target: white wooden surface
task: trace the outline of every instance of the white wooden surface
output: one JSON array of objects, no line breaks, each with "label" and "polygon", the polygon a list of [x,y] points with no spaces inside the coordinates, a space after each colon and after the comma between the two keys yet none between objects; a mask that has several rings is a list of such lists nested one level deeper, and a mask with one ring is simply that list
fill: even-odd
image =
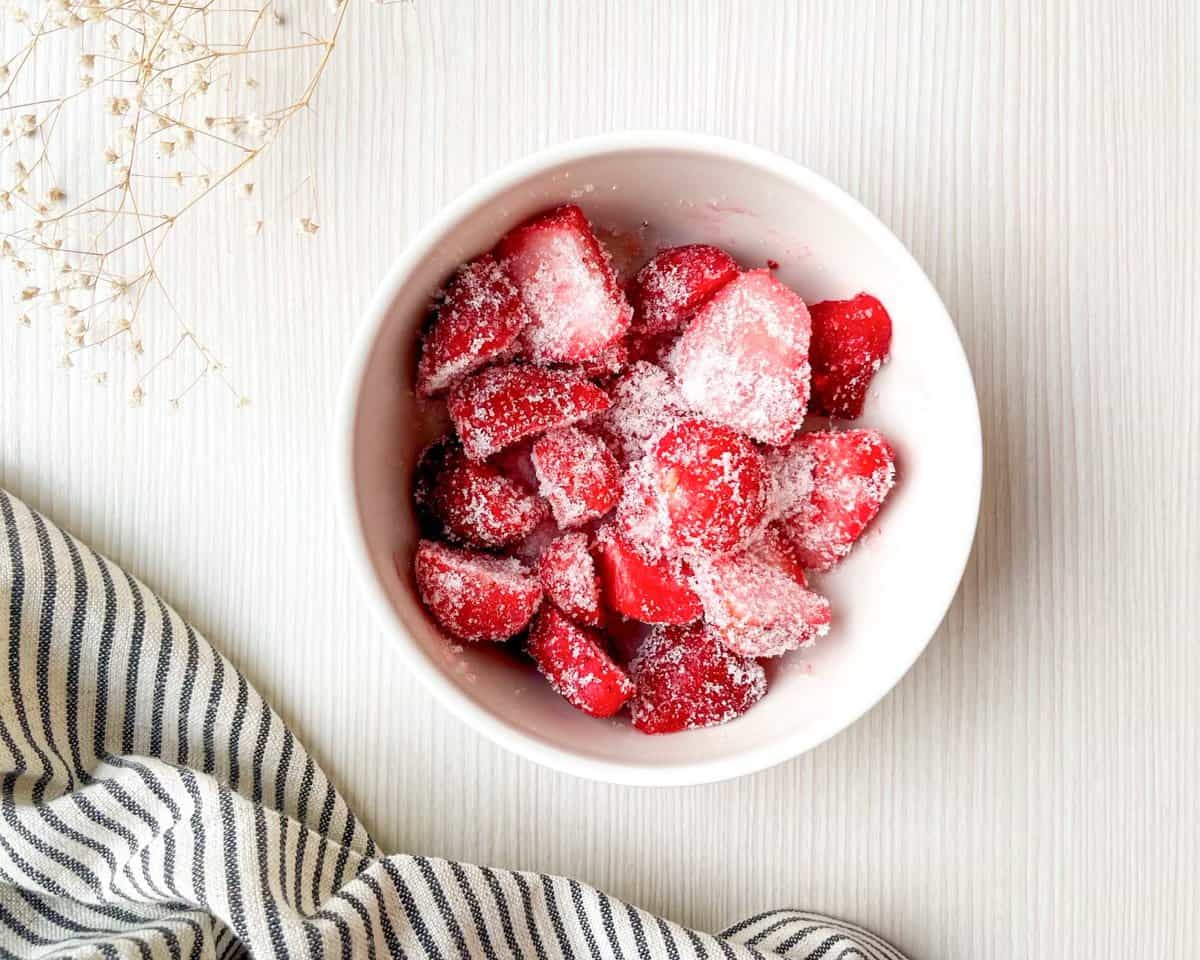
[{"label": "white wooden surface", "polygon": [[[419,0],[412,5],[355,8],[310,122],[279,145],[276,185],[317,172],[323,229],[314,241],[277,230],[254,242],[213,214],[207,226],[219,272],[176,255],[176,294],[199,308],[201,330],[254,402],[237,412],[216,391],[192,396],[181,411],[127,409],[121,392],[56,369],[56,335],[0,323],[0,482],[157,586],[272,698],[339,782],[385,847],[575,875],[686,923],[713,929],[753,911],[790,904],[837,913],[877,929],[917,957],[1195,957],[1200,951],[1200,693],[1200,398],[1198,141],[1200,18],[1193,2],[1066,2],[526,3]],[[609,787],[555,775],[495,749],[444,713],[403,672],[368,616],[341,560],[327,479],[327,431],[342,358],[360,309],[410,233],[446,201],[496,166],[540,146],[613,127],[682,127],[741,137],[797,158],[846,187],[881,215],[924,263],[956,319],[977,379],[985,432],[986,481],[977,546],[958,599],[926,654],[888,699],[850,730],[797,762],[733,783],[665,792]]]}]

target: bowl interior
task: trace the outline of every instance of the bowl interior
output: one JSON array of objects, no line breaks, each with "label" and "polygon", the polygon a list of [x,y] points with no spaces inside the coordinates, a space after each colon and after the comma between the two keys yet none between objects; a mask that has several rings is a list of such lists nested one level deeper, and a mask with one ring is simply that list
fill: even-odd
[{"label": "bowl interior", "polygon": [[[361,540],[384,612],[417,668],[448,704],[486,733],[533,758],[581,774],[632,782],[686,782],[724,777],[780,761],[814,745],[853,721],[893,686],[925,646],[954,595],[973,536],[980,484],[979,422],[973,387],[959,342],[934,291],[901,245],[864,210],[816,176],[785,162],[716,146],[625,145],[569,156],[526,170],[460,204],[412,250],[381,305],[378,326],[362,368],[349,443],[351,488]],[[410,570],[416,535],[410,499],[414,457],[439,427],[414,401],[415,339],[432,294],[459,263],[489,248],[510,226],[547,207],[570,200],[580,203],[620,263],[636,262],[663,244],[710,242],[727,249],[746,267],[778,261],[778,276],[810,302],[871,291],[887,305],[894,322],[892,358],[876,378],[861,424],[882,428],[899,452],[900,482],[878,519],[846,562],[814,584],[832,600],[835,620],[831,635],[812,649],[797,651],[769,665],[769,695],[743,718],[721,727],[656,738],[639,734],[624,719],[597,721],[574,710],[551,691],[531,667],[493,646],[450,644],[428,619],[417,598]]]}]

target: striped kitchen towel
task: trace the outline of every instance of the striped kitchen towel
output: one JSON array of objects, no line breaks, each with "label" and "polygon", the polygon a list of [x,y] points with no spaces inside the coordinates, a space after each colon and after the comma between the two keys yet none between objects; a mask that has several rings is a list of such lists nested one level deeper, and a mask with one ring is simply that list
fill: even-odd
[{"label": "striped kitchen towel", "polygon": [[0,489],[0,609],[5,678],[0,688],[0,957],[278,958],[610,958],[901,958],[894,949],[858,927],[796,910],[771,911],[741,922],[714,938],[657,918],[571,879],[482,867],[421,856],[383,855],[332,784],[277,715],[234,668],[153,592]]}]

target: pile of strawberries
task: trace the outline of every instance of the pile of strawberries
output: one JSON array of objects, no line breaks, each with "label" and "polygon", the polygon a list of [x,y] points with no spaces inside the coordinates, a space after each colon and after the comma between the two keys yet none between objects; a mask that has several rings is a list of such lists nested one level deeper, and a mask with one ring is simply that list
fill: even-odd
[{"label": "pile of strawberries", "polygon": [[422,452],[413,491],[424,536],[414,558],[416,582],[424,605],[448,635],[462,641],[506,641],[516,636],[555,690],[581,711],[608,718],[629,704],[635,727],[651,734],[723,723],[747,711],[767,690],[762,660],[811,644],[830,630],[830,603],[808,587],[806,571],[826,571],[844,558],[879,509],[895,480],[894,452],[878,431],[799,432],[807,412],[850,421],[860,416],[869,384],[891,347],[891,321],[882,305],[869,295],[808,306],[768,270],[745,270],[716,246],[690,245],[660,251],[623,287],[581,209],[569,204],[539,216],[508,233],[494,249],[459,268],[423,339],[416,387],[423,398],[444,397],[454,429]]}]

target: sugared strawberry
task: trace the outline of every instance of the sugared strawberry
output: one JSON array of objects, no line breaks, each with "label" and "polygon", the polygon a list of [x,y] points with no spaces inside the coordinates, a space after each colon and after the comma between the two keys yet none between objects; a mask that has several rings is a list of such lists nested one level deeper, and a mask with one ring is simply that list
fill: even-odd
[{"label": "sugared strawberry", "polygon": [[808,569],[827,570],[847,555],[858,538],[876,515],[895,482],[896,471],[894,451],[886,439],[876,430],[861,429],[848,431],[799,434],[783,452],[775,471],[785,468],[794,476],[802,476],[807,469],[812,480],[807,494],[783,511],[780,527],[795,546],[804,565]]},{"label": "sugared strawberry", "polygon": [[589,551],[587,536],[582,533],[568,533],[554,540],[541,551],[537,567],[539,578],[546,595],[553,604],[574,620],[592,626],[599,626],[602,620],[600,601],[600,583],[594,560]]},{"label": "sugared strawberry", "polygon": [[504,354],[515,342],[530,320],[516,287],[491,254],[484,254],[461,268],[454,279],[430,329],[424,338],[418,368],[417,391],[423,396],[433,396],[446,390],[478,367]]},{"label": "sugared strawberry", "polygon": [[747,439],[728,427],[701,418],[690,418],[670,428],[652,444],[645,461],[668,517],[669,536],[676,546],[718,553],[733,550],[748,542],[757,534],[766,515],[769,477],[763,457]]},{"label": "sugared strawberry", "polygon": [[650,259],[637,274],[629,288],[629,298],[634,308],[633,328],[638,334],[651,335],[677,331],[692,314],[722,286],[737,276],[739,267],[730,255],[716,247],[700,243],[663,250]]},{"label": "sugared strawberry", "polygon": [[422,601],[437,622],[454,637],[464,640],[502,641],[518,633],[527,625],[540,604],[542,591],[537,579],[517,559],[496,557],[468,550],[459,550],[424,539],[418,546],[414,563],[417,588]]},{"label": "sugared strawberry", "polygon": [[569,204],[530,220],[508,233],[496,247],[496,256],[514,281],[532,321],[521,336],[528,354],[536,363],[579,363],[598,356],[628,330],[633,313],[618,284],[608,258],[579,206]]},{"label": "sugared strawberry", "polygon": [[532,447],[532,460],[539,482],[539,492],[548,500],[556,522],[564,529],[572,528],[604,515],[615,506],[620,495],[620,469],[613,455],[600,437],[574,427],[567,427],[544,434]]},{"label": "sugared strawberry", "polygon": [[522,439],[602,413],[611,405],[607,393],[575,371],[515,364],[488,368],[465,379],[451,391],[447,407],[465,451],[471,459],[482,460]]},{"label": "sugared strawberry", "polygon": [[669,355],[668,365],[673,369],[683,399],[699,414],[728,426],[760,442],[778,445],[787,441],[803,421],[808,402],[810,373],[808,354],[811,328],[809,314],[802,299],[764,269],[743,273],[722,287],[693,317]]},{"label": "sugared strawberry", "polygon": [[722,724],[742,715],[766,693],[766,680],[763,668],[753,660],[738,656],[719,643],[711,630],[702,625],[655,629],[645,640],[630,664],[630,671],[636,690],[631,706],[634,727],[647,734],[668,733]]},{"label": "sugared strawberry", "polygon": [[706,621],[722,644],[735,653],[748,657],[775,657],[798,647],[810,645],[829,631],[830,607],[826,599],[807,589],[802,567],[795,550],[775,528],[768,528],[760,539],[739,554],[696,558],[691,582],[703,602]]},{"label": "sugared strawberry", "polygon": [[528,637],[527,649],[554,690],[575,707],[593,716],[607,717],[617,713],[634,692],[634,686],[628,676],[606,653],[597,634],[574,623],[554,606],[546,605],[538,615]]},{"label": "sugared strawberry", "polygon": [[688,571],[678,559],[664,556],[655,561],[648,560],[614,530],[603,530],[597,540],[596,557],[604,603],[610,609],[625,616],[645,623],[664,624],[687,624],[703,615],[703,609],[699,598],[687,582]]},{"label": "sugared strawberry", "polygon": [[866,293],[861,293],[849,300],[820,302],[811,306],[812,336],[810,355],[812,370],[812,407],[814,412],[845,419],[855,419],[861,415],[867,392],[873,377],[887,357],[891,344],[892,326],[888,312],[876,298]]},{"label": "sugared strawberry", "polygon": [[687,415],[687,410],[669,374],[661,368],[645,361],[641,361],[634,364],[610,386],[612,405],[600,422],[600,428],[614,441],[614,447],[623,463],[628,464],[640,459],[644,454],[648,443],[677,421]]},{"label": "sugared strawberry", "polygon": [[491,465],[469,460],[460,450],[454,450],[447,458],[436,479],[432,497],[434,511],[450,535],[477,546],[496,547],[515,542],[529,535],[548,514],[547,505],[523,484],[508,477]]}]

